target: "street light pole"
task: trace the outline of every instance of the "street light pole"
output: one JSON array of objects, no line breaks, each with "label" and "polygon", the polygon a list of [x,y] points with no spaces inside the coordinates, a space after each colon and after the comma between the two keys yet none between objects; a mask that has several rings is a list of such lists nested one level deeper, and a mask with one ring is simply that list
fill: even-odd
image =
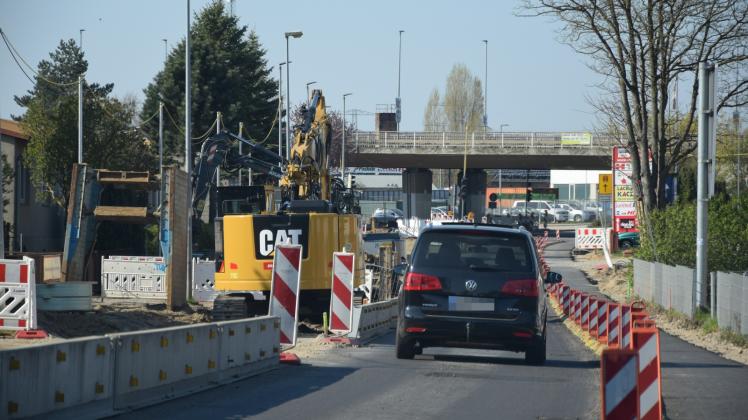
[{"label": "street light pole", "polygon": [[289,52],[289,37],[299,38],[303,36],[303,32],[299,31],[293,32],[285,32],[286,44],[286,64],[287,62],[286,71],[286,82],[286,116],[287,120],[286,127],[286,159],[288,160],[290,156],[290,122],[291,118],[290,111],[290,65],[287,64],[290,63]]},{"label": "street light pole", "polygon": [[399,132],[400,125],[401,119],[401,76],[402,38],[402,34],[406,31],[402,30],[399,30],[399,37],[398,60],[398,89],[396,101],[396,117],[397,131]]},{"label": "street light pole", "polygon": [[309,104],[310,98],[309,87],[310,85],[318,83],[315,81],[310,82],[306,83],[307,104],[308,106]]},{"label": "street light pole", "polygon": [[485,66],[484,95],[484,113],[483,118],[484,132],[487,131],[487,97],[488,75],[488,40],[483,40],[485,47]]},{"label": "street light pole", "polygon": [[164,44],[164,60],[166,61],[168,57],[168,46],[167,39],[162,39],[162,40]]},{"label": "street light pole", "polygon": [[83,32],[85,32],[85,29],[79,29],[79,46],[82,51],[83,48]]},{"label": "street light pole", "polygon": [[[283,135],[282,116],[283,104],[283,99],[282,78],[283,72],[282,70],[283,66],[287,64],[287,62],[281,62],[279,65],[279,87],[278,94],[279,98],[278,111],[278,155],[283,156],[283,149],[282,145]],[[281,162],[279,162],[279,166],[283,166]],[[288,120],[288,115],[286,116],[287,120]]]},{"label": "street light pole", "polygon": [[352,93],[347,93],[343,95],[343,120],[342,135],[341,154],[340,167],[341,173],[341,177],[345,180],[345,162],[346,140],[346,97],[352,95]]}]

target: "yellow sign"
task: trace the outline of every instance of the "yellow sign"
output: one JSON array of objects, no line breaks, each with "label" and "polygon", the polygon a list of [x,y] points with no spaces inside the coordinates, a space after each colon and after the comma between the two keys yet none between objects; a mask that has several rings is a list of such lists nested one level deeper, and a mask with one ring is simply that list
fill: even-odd
[{"label": "yellow sign", "polygon": [[592,141],[592,133],[568,133],[561,135],[561,145],[590,145]]},{"label": "yellow sign", "polygon": [[605,174],[600,174],[599,177],[598,190],[598,194],[604,195],[608,195],[612,194],[613,186],[613,178],[611,173],[607,173]]},{"label": "yellow sign", "polygon": [[618,184],[615,188],[615,198],[616,202],[631,201],[635,201],[632,187],[628,185],[623,186]]}]

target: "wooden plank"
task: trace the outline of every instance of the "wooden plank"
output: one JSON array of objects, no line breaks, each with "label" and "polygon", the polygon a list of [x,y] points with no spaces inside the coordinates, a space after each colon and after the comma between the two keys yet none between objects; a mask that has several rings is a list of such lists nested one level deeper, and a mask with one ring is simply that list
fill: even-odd
[{"label": "wooden plank", "polygon": [[156,179],[151,179],[149,172],[123,171],[114,171],[103,169],[99,169],[97,172],[97,180],[104,185],[109,185],[113,184],[154,190],[159,188],[159,183]]},{"label": "wooden plank", "polygon": [[97,220],[102,221],[128,222],[131,223],[147,223],[153,221],[154,217],[151,213],[150,215],[147,207],[136,207],[114,206],[97,206],[94,210],[94,215]]}]

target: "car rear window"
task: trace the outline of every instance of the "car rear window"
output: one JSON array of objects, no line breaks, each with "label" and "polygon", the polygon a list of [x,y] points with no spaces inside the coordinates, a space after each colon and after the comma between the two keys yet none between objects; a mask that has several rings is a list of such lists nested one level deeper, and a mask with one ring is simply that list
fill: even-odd
[{"label": "car rear window", "polygon": [[417,267],[480,269],[496,271],[534,273],[534,266],[528,241],[524,236],[512,234],[504,234],[485,231],[433,231],[424,233],[419,237],[413,264]]}]

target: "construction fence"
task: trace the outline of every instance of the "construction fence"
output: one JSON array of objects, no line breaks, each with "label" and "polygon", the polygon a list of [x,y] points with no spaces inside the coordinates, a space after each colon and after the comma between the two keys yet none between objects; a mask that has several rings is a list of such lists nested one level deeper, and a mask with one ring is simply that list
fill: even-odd
[{"label": "construction fence", "polygon": [[710,275],[712,287],[708,287],[708,282],[704,282],[699,291],[696,280],[695,269],[683,266],[672,266],[665,264],[634,259],[633,270],[633,290],[634,294],[645,300],[655,303],[667,309],[671,309],[693,318],[699,307],[710,308],[716,317],[719,327],[748,335],[748,273],[729,273],[717,272]]}]

